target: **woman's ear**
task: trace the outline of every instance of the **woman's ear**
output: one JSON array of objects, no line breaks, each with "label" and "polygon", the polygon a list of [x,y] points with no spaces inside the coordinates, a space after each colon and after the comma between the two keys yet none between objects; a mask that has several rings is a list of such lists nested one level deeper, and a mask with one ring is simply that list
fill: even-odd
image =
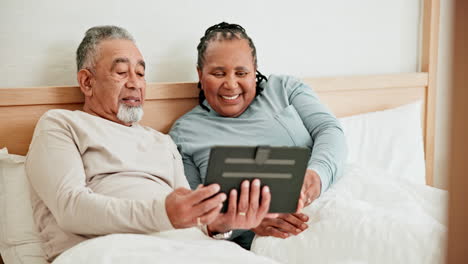
[{"label": "woman's ear", "polygon": [[77,80],[79,84],[81,90],[85,96],[86,97],[91,97],[93,94],[92,86],[92,82],[93,74],[87,69],[81,69],[77,74]]}]

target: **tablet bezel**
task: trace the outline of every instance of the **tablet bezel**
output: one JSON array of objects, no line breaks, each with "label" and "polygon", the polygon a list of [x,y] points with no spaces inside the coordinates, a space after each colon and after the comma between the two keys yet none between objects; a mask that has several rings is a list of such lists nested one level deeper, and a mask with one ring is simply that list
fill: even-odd
[{"label": "tablet bezel", "polygon": [[[240,185],[244,179],[252,180],[256,178],[260,179],[262,186],[269,186],[272,197],[269,213],[291,213],[296,212],[297,206],[304,177],[310,157],[310,149],[302,147],[252,146],[215,146],[211,148],[207,170],[205,185],[217,183],[221,186],[221,192],[229,194],[230,190],[234,188],[240,191]],[[227,212],[228,201],[224,201],[222,212]]]}]

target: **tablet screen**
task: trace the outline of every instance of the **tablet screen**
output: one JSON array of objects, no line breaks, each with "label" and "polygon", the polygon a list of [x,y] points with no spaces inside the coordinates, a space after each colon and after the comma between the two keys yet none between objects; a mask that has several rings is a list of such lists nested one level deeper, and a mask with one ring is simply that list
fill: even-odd
[{"label": "tablet screen", "polygon": [[[291,213],[296,211],[304,176],[310,156],[310,149],[301,147],[280,147],[258,146],[216,146],[211,148],[205,184],[206,185],[217,183],[221,186],[221,191],[228,195],[231,189],[237,189],[240,194],[240,186],[243,180],[250,180],[259,179],[262,186],[269,186],[271,193],[270,213]],[[227,212],[228,200],[224,202],[222,212]]]}]

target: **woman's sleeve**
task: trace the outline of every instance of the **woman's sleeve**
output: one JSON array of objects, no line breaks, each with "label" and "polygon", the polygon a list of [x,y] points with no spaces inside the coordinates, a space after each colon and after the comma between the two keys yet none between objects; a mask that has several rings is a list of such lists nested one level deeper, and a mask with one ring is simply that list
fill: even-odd
[{"label": "woman's sleeve", "polygon": [[28,178],[34,191],[51,212],[60,227],[65,231],[83,235],[101,235],[126,232],[139,233],[145,233],[168,230],[173,228],[165,210],[165,196],[161,196],[161,199],[149,200],[133,200],[110,197],[95,193],[86,186],[86,179],[85,170],[80,153],[75,143],[70,130],[66,124],[61,123],[54,119],[42,118],[36,129],[33,140],[28,153],[25,167]]},{"label": "woman's sleeve", "polygon": [[171,138],[170,141],[174,157],[174,189],[181,187],[186,188],[190,188],[188,181],[185,175],[184,166],[182,158],[176,144],[175,143]]},{"label": "woman's sleeve", "polygon": [[192,190],[196,189],[199,184],[202,184],[202,182],[199,170],[193,161],[192,155],[189,154],[184,147],[182,135],[181,137],[179,129],[179,125],[177,122],[170,130],[169,134],[176,145],[179,152],[182,157],[183,164],[185,176]]},{"label": "woman's sleeve", "polygon": [[343,130],[338,120],[324,104],[319,99],[315,92],[308,86],[300,80],[293,78],[288,78],[283,85],[286,87],[289,103],[294,106],[308,131],[312,139],[313,143],[312,154],[308,164],[308,168],[312,169],[318,173],[321,179],[322,185],[322,192],[326,191],[334,181],[341,177],[347,152],[346,142]]},{"label": "woman's sleeve", "polygon": [[182,154],[182,158],[183,162],[185,175],[192,190],[196,189],[198,185],[203,184],[200,175],[198,168],[196,167],[191,158],[191,157],[184,154]]}]

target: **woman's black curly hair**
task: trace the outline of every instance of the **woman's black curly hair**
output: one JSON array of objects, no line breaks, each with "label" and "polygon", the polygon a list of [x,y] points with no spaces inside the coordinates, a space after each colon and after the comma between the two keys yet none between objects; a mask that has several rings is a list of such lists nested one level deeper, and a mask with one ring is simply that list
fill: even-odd
[{"label": "woman's black curly hair", "polygon": [[[254,60],[255,69],[257,66],[257,62],[256,49],[254,44],[251,38],[247,34],[244,28],[237,24],[233,24],[222,22],[208,28],[205,32],[204,36],[200,40],[200,42],[197,47],[198,54],[197,63],[197,67],[201,70],[203,66],[205,57],[205,52],[210,41],[215,40],[224,40],[243,39],[247,40],[250,47],[252,51],[252,56]],[[261,94],[263,89],[260,85],[262,81],[266,81],[268,79],[258,71],[256,71],[256,96]],[[198,83],[198,88],[200,88],[199,99],[199,105],[204,109],[208,111],[210,110],[203,104],[205,97],[204,92],[201,88],[201,82]]]}]

